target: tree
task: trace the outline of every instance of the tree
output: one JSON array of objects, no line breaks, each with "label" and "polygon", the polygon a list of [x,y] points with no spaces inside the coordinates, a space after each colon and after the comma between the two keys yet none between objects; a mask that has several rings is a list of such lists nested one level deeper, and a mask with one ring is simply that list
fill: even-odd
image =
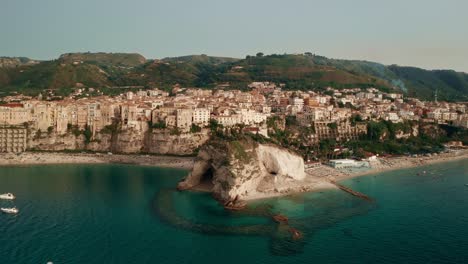
[{"label": "tree", "polygon": [[330,129],[335,130],[336,130],[338,126],[337,123],[333,122],[334,123],[328,123],[327,125]]},{"label": "tree", "polygon": [[201,127],[197,126],[196,124],[192,124],[190,131],[192,133],[196,133],[201,132]]},{"label": "tree", "polygon": [[259,51],[256,55],[256,57],[263,57],[264,55],[264,53],[260,52]]},{"label": "tree", "polygon": [[171,128],[170,135],[180,135],[181,133],[181,131],[176,127],[172,129]]},{"label": "tree", "polygon": [[350,121],[353,126],[356,125],[357,122],[362,122],[363,120],[361,115],[359,114],[355,114],[350,117]]},{"label": "tree", "polygon": [[89,126],[86,126],[84,131],[83,134],[85,137],[85,142],[88,143],[91,141],[92,136],[92,132]]},{"label": "tree", "polygon": [[155,129],[165,129],[166,127],[166,123],[163,121],[159,121],[153,124],[152,125],[151,127]]},{"label": "tree", "polygon": [[379,141],[382,136],[386,133],[388,129],[385,123],[381,122],[369,122],[368,125],[368,136],[371,141]]},{"label": "tree", "polygon": [[296,116],[294,116],[288,115],[287,117],[286,115],[286,119],[285,123],[286,127],[294,126],[298,125],[298,120],[297,122]]},{"label": "tree", "polygon": [[209,126],[210,126],[210,130],[213,132],[216,132],[219,126],[219,125],[217,121],[213,119],[210,119]]}]

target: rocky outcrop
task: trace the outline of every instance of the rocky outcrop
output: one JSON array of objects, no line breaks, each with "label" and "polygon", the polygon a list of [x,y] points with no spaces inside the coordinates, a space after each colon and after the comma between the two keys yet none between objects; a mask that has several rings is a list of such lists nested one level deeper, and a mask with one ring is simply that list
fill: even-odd
[{"label": "rocky outcrop", "polygon": [[257,153],[260,161],[266,171],[270,174],[286,177],[289,177],[296,180],[303,180],[305,177],[305,171],[304,162],[302,158],[296,154],[291,153],[291,152],[284,149],[279,149],[278,147],[266,145],[259,145],[257,149]]},{"label": "rocky outcrop", "polygon": [[419,134],[419,125],[414,125],[413,127],[412,125],[410,131],[405,131],[400,129],[400,130],[395,131],[395,138],[398,139],[407,139],[411,137],[417,137]]},{"label": "rocky outcrop", "polygon": [[285,149],[272,145],[257,144],[251,140],[240,140],[227,142],[221,141],[211,142],[203,147],[199,152],[192,171],[178,186],[179,190],[190,189],[205,184],[212,184],[211,189],[215,197],[223,201],[235,200],[240,199],[246,200],[262,196],[267,192],[275,189],[265,188],[265,185],[273,185],[277,182],[288,184],[295,182],[304,182],[307,176],[305,172],[304,163],[302,157]]}]

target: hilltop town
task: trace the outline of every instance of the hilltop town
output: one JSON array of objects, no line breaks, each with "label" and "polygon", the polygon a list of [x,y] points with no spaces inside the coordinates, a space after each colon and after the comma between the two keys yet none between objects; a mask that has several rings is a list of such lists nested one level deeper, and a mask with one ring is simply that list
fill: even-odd
[{"label": "hilltop town", "polygon": [[[317,157],[325,147],[334,148],[341,144],[370,139],[383,141],[387,138],[398,140],[421,136],[424,127],[436,137],[442,137],[436,133],[443,126],[463,129],[468,127],[468,116],[465,103],[429,102],[406,97],[401,93],[386,93],[374,88],[335,89],[329,86],[324,92],[283,90],[283,84],[270,82],[252,82],[243,90],[186,88],[176,85],[168,92],[156,88],[145,90],[135,88],[114,96],[100,95],[99,89],[82,87],[75,89],[71,95],[60,100],[51,100],[42,94],[36,97],[17,95],[4,97],[0,109],[0,152],[22,152],[28,150],[86,150],[107,152],[191,155],[213,135],[220,132],[230,134],[234,131],[255,135],[300,152],[306,158]],[[444,133],[444,139],[451,141],[454,133]],[[383,128],[378,125],[383,123],[388,126]],[[326,141],[330,146],[322,146]]]}]

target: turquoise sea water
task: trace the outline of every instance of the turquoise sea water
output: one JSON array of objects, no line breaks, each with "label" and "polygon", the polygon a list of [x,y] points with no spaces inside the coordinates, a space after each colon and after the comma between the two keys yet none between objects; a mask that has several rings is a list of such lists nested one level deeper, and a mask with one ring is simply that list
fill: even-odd
[{"label": "turquoise sea water", "polygon": [[[208,194],[175,191],[174,186],[185,175],[186,171],[126,165],[68,165],[13,167],[0,167],[0,193],[13,192],[18,198],[14,202],[0,201],[2,207],[15,205],[21,210],[17,216],[0,214],[0,263],[91,263],[392,263],[468,263],[468,186],[468,160],[459,161],[350,179],[341,183],[375,198],[375,202],[371,203],[335,190],[305,194],[256,202],[245,212],[226,212]],[[270,217],[277,212],[289,216],[289,226],[276,224]],[[299,240],[291,239],[290,226],[300,231],[304,237]]]}]

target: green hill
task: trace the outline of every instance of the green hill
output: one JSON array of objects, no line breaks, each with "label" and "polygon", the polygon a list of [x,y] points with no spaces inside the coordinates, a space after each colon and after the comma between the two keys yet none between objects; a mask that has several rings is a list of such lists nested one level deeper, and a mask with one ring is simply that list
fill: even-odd
[{"label": "green hill", "polygon": [[139,54],[135,53],[67,53],[63,54],[59,57],[59,61],[65,63],[82,62],[99,65],[128,67],[132,67],[140,65],[146,62],[146,58]]},{"label": "green hill", "polygon": [[233,83],[234,85],[238,82],[243,83],[254,81],[271,81],[284,83],[288,89],[322,89],[328,86],[340,88],[349,87],[367,87],[372,86],[379,87],[383,89],[390,89],[391,85],[383,80],[362,72],[354,72],[344,68],[339,68],[333,65],[321,64],[314,61],[314,56],[300,55],[271,55],[267,56],[247,56],[246,59],[232,63],[230,69],[222,73],[219,81],[225,81]]},{"label": "green hill", "polygon": [[111,53],[70,53],[60,56],[58,60],[40,62],[35,64],[26,63],[10,67],[0,67],[0,91],[4,94],[13,91],[31,94],[36,94],[45,89],[58,89],[74,87],[78,82],[90,87],[101,88],[111,86],[132,86],[157,87],[168,89],[175,84],[192,87],[212,88],[219,84],[229,83],[231,88],[246,89],[248,83],[255,81],[271,81],[285,84],[285,89],[304,90],[321,90],[329,86],[338,88],[375,87],[385,91],[397,91],[423,99],[432,99],[436,90],[441,100],[464,101],[468,100],[468,74],[445,70],[431,71],[412,67],[386,66],[375,62],[331,59],[311,54],[291,55],[268,55],[248,56],[243,59],[197,55],[169,58],[158,60],[147,60],[139,54]]},{"label": "green hill", "polygon": [[35,65],[29,66],[22,66],[12,69],[0,69],[0,91],[5,92],[18,92],[30,95],[35,95],[45,89],[58,89],[75,87],[77,83],[81,83],[89,87],[103,87],[111,84],[106,73],[96,65],[88,64],[80,64],[76,65],[70,64],[64,64],[57,61],[46,61]]},{"label": "green hill", "polygon": [[346,70],[353,73],[369,75],[387,81],[391,86],[400,90],[410,96],[429,100],[434,98],[435,91],[437,90],[439,98],[443,100],[457,101],[468,100],[468,74],[449,70],[429,70],[413,67],[406,67],[395,65],[388,66],[378,63],[365,61],[329,59],[321,56],[312,56],[313,61],[320,65],[324,65]]},{"label": "green hill", "polygon": [[217,65],[225,63],[235,62],[241,60],[239,59],[227,57],[222,57],[208,56],[204,54],[200,55],[192,55],[176,57],[170,57],[162,59],[165,62],[173,63],[177,63],[204,64],[210,64]]},{"label": "green hill", "polygon": [[425,70],[413,67],[404,67],[393,65],[388,67],[408,88],[408,95],[425,99],[433,99],[436,89],[440,100],[463,101],[468,100],[468,74],[449,70]]}]

